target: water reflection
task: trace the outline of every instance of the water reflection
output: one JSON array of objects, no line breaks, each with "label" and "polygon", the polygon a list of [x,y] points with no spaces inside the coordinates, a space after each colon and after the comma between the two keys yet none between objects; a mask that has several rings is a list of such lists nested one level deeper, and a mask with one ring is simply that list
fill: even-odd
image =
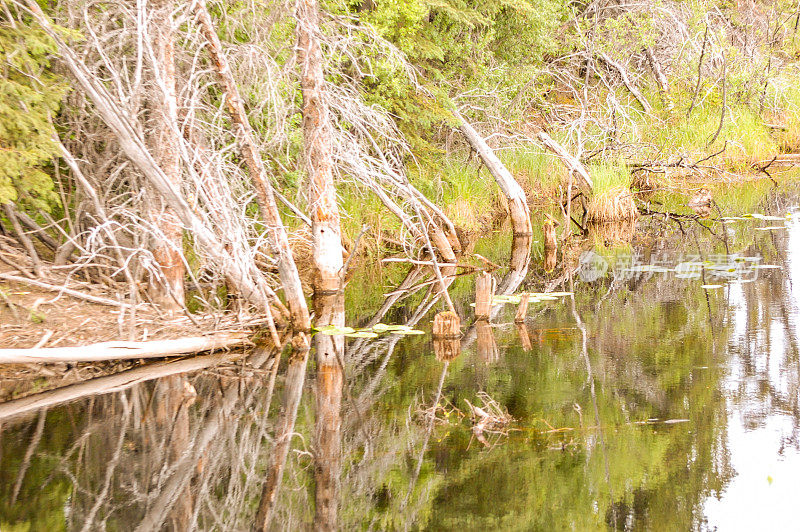
[{"label": "water reflection", "polygon": [[[573,258],[548,273],[530,263],[530,239],[518,239],[497,284],[500,296],[558,286],[575,294],[555,301],[532,302],[526,321],[514,323],[514,305],[493,306],[490,321],[471,324],[462,340],[385,334],[376,339],[316,335],[312,360],[285,352],[282,363],[271,351],[216,355],[144,366],[0,404],[0,529],[250,530],[254,524],[276,530],[325,529],[685,529],[796,528],[793,513],[800,462],[800,354],[797,337],[800,272],[800,225],[795,215],[780,229],[759,230],[778,221],[748,218],[727,223],[665,220],[655,216],[644,219],[634,241],[613,248],[593,247],[594,258]],[[359,326],[395,323],[426,329],[433,313],[443,308],[440,284],[429,270],[419,267],[408,270],[375,309],[357,313]],[[469,405],[485,394],[515,418],[507,438],[490,446],[475,444]],[[449,271],[443,276],[463,320],[469,319],[475,279]],[[770,193],[748,209],[779,217],[793,210],[795,196]],[[333,296],[316,301],[317,315],[343,313],[342,301]],[[583,276],[581,268],[606,261],[603,274]],[[425,414],[444,404],[438,417]]]}]

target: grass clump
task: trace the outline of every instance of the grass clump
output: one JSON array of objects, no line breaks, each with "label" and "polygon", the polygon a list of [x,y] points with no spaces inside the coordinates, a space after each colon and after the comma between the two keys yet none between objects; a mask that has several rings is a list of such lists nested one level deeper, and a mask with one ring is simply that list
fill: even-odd
[{"label": "grass clump", "polygon": [[604,223],[634,220],[638,214],[631,190],[632,178],[630,173],[626,166],[603,164],[594,166],[589,169],[594,182],[594,192],[587,209],[587,220],[591,223]]}]

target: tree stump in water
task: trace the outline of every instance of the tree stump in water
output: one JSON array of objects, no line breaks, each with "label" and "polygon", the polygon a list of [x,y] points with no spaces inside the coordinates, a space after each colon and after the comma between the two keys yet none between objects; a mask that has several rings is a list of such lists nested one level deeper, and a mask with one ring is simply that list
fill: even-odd
[{"label": "tree stump in water", "polygon": [[460,319],[458,315],[451,311],[445,311],[437,314],[434,319],[433,326],[433,335],[434,339],[460,338],[461,334],[460,325]]},{"label": "tree stump in water", "polygon": [[495,292],[496,284],[495,280],[492,275],[486,272],[482,272],[478,277],[476,283],[476,292],[475,311],[476,319],[481,320],[489,320],[492,304],[492,300]]}]

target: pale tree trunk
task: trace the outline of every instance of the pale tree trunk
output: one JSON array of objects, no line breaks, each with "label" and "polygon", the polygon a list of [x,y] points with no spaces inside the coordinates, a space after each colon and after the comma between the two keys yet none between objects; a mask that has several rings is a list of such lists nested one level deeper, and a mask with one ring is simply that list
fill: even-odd
[{"label": "pale tree trunk", "polygon": [[[344,302],[341,274],[343,262],[339,216],[332,170],[332,126],[325,97],[321,47],[316,34],[319,30],[317,0],[298,0],[296,6],[298,51],[303,99],[303,122],[305,166],[309,177],[309,203],[312,225],[314,275],[313,279],[316,325],[344,326]],[[315,530],[337,530],[339,476],[341,460],[341,402],[343,375],[340,364],[344,349],[344,338],[340,336],[317,334],[314,338],[318,367],[315,454]],[[305,373],[305,360],[298,357],[290,359],[286,382],[284,406],[279,423],[267,479],[263,488],[254,528],[260,531],[269,529],[281,483]]]},{"label": "pale tree trunk", "polygon": [[453,114],[460,122],[459,128],[471,146],[477,153],[495,180],[508,201],[513,230],[515,235],[532,235],[532,228],[530,217],[530,213],[524,191],[486,142],[484,138],[469,124],[457,110],[453,110]]},{"label": "pale tree trunk", "polygon": [[[343,262],[339,216],[332,170],[332,126],[326,98],[321,45],[318,40],[319,24],[318,0],[298,0],[296,6],[298,51],[303,99],[303,123],[305,164],[309,175],[309,202],[312,224],[314,270],[314,300],[318,326],[331,325],[344,326],[345,317],[341,273]],[[344,336],[317,334],[314,338],[318,368],[316,396],[315,465],[315,530],[338,530],[339,477],[341,461],[341,400],[343,385],[343,373],[340,365],[344,352]]]},{"label": "pale tree trunk", "polygon": [[[152,0],[147,33],[152,37],[155,64],[153,70],[159,72],[154,77],[152,100],[153,111],[149,140],[154,158],[176,191],[180,191],[181,179],[180,157],[178,146],[180,141],[177,126],[177,113],[174,39],[175,35],[172,14],[175,6],[173,0]],[[182,256],[182,246],[183,232],[181,222],[175,211],[159,198],[156,209],[151,213],[156,219],[152,220],[162,233],[155,243],[153,254],[160,270],[160,276],[151,280],[150,293],[153,301],[169,311],[178,311],[184,304],[184,287],[185,267]]]},{"label": "pale tree trunk", "polygon": [[340,224],[333,174],[332,147],[332,125],[325,95],[321,48],[316,34],[319,30],[317,0],[297,0],[297,19],[298,59],[301,69],[301,84],[303,99],[303,124],[305,165],[309,179],[309,209],[311,214],[314,249],[313,254],[315,274],[314,279],[315,293],[339,291],[341,282],[339,274],[343,264]]},{"label": "pale tree trunk", "polygon": [[232,121],[234,125],[234,131],[242,157],[246,165],[256,193],[256,199],[272,250],[277,255],[278,261],[277,266],[294,327],[298,335],[293,343],[303,350],[307,342],[304,333],[310,329],[310,319],[298,272],[289,245],[287,234],[279,213],[273,189],[266,172],[265,166],[256,145],[244,107],[220,41],[203,0],[196,0],[191,7],[197,18],[201,31],[207,42],[207,48],[212,60],[212,64],[218,75]]}]

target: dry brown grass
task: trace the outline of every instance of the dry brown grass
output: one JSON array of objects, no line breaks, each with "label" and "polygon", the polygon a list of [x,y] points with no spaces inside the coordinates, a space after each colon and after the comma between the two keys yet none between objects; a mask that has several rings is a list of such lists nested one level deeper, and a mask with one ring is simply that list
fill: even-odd
[{"label": "dry brown grass", "polygon": [[631,191],[626,186],[615,186],[601,192],[592,197],[588,206],[587,221],[591,223],[605,223],[634,220],[638,217],[638,212]]}]

